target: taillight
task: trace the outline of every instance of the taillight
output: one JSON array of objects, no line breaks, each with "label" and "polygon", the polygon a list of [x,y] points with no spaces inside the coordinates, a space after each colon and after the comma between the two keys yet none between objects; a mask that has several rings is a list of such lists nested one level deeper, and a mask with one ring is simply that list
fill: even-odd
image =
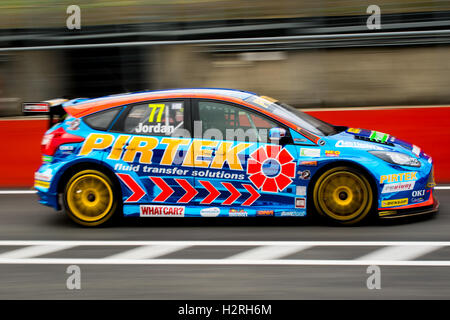
[{"label": "taillight", "polygon": [[44,136],[41,143],[41,148],[42,154],[47,155],[53,156],[56,151],[60,145],[70,143],[75,143],[84,141],[86,139],[83,137],[67,133],[62,127],[60,127],[51,133]]}]

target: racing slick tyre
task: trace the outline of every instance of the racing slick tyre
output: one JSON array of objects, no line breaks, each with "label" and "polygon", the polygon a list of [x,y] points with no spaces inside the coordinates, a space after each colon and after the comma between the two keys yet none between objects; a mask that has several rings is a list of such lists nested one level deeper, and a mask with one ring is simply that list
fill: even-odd
[{"label": "racing slick tyre", "polygon": [[318,213],[332,222],[343,225],[350,225],[358,223],[367,218],[372,209],[374,201],[373,190],[366,176],[358,170],[351,167],[341,166],[329,169],[319,177],[314,186],[313,193],[313,199],[315,207]]},{"label": "racing slick tyre", "polygon": [[82,170],[70,178],[65,188],[63,196],[65,210],[67,214],[72,220],[81,225],[90,227],[102,225],[111,219],[118,207],[119,198],[115,191],[114,185],[109,177],[100,171],[94,170]]}]

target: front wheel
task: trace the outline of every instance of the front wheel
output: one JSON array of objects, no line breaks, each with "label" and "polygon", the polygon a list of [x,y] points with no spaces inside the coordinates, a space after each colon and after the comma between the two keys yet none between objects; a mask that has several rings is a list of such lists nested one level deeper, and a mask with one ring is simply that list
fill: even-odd
[{"label": "front wheel", "polygon": [[372,208],[374,199],[371,186],[367,178],[359,171],[350,167],[335,167],[324,172],[318,179],[315,184],[313,194],[314,204],[316,209],[319,214],[338,224],[355,224],[366,218],[369,214]]},{"label": "front wheel", "polygon": [[63,197],[64,201],[64,206],[69,217],[78,224],[85,226],[97,226],[105,223],[111,219],[117,209],[118,203],[118,198],[115,194],[114,190],[114,186],[110,178],[102,172],[95,170],[84,170],[75,174],[68,182],[65,189]]}]

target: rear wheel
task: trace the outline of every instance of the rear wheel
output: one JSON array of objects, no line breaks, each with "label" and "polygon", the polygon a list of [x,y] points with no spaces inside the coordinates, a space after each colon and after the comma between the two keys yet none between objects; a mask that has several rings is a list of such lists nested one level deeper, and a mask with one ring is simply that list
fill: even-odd
[{"label": "rear wheel", "polygon": [[69,217],[74,221],[84,226],[97,226],[105,223],[111,219],[117,209],[118,203],[118,198],[114,191],[114,186],[110,178],[105,174],[96,170],[84,170],[75,174],[67,183],[63,196],[65,209]]},{"label": "rear wheel", "polygon": [[321,175],[315,184],[313,194],[314,204],[319,214],[338,224],[354,224],[361,221],[369,215],[373,205],[373,192],[370,184],[367,178],[359,171],[350,167],[337,167],[328,170]]}]

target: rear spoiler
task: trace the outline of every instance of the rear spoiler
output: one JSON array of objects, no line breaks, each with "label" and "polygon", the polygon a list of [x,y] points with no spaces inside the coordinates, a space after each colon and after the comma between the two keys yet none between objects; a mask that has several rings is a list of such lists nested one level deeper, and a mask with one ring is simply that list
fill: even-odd
[{"label": "rear spoiler", "polygon": [[66,113],[63,107],[67,103],[74,103],[88,99],[86,98],[79,98],[70,100],[62,98],[56,98],[48,100],[39,102],[26,102],[22,104],[22,111],[24,115],[49,115],[49,128],[59,121],[60,121],[62,117],[66,115]]}]

